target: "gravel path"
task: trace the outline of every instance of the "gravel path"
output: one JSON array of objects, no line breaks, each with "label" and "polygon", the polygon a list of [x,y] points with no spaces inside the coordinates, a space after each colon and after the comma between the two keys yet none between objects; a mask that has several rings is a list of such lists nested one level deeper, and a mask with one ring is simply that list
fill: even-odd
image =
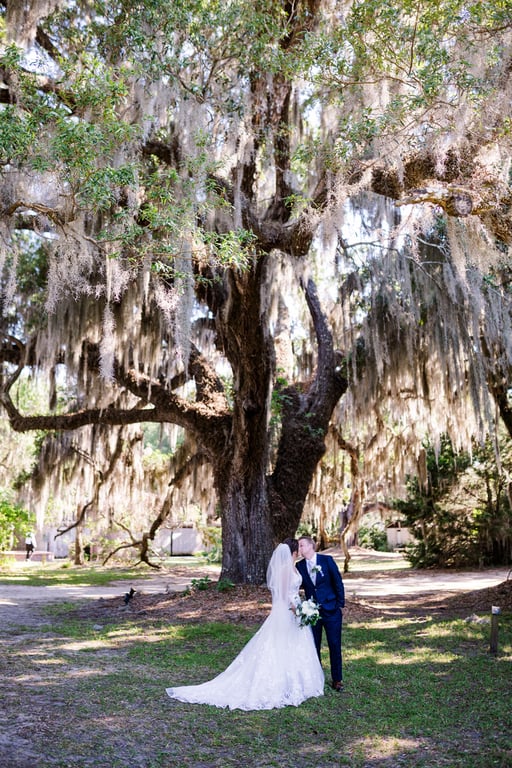
[{"label": "gravel path", "polygon": [[24,586],[20,585],[0,584],[0,637],[2,632],[1,628],[8,625],[19,624],[31,624],[36,625],[45,621],[41,608],[48,603],[71,602],[84,603],[118,596],[122,597],[132,587],[140,593],[147,594],[156,594],[183,591],[189,585],[194,573],[186,576],[159,577],[129,581],[123,580],[100,586],[82,585]]},{"label": "gravel path", "polygon": [[[102,586],[25,586],[0,584],[0,636],[2,627],[15,624],[38,624],[45,620],[40,609],[47,603],[64,602],[84,603],[118,596],[122,597],[132,587],[140,593],[147,595],[183,591],[198,574],[192,571],[187,574],[158,576],[140,580],[115,582]],[[415,595],[448,593],[452,595],[496,586],[506,580],[510,573],[509,567],[477,571],[417,571],[409,570],[350,573],[343,576],[348,599],[365,599],[378,607],[379,598],[388,600],[394,596],[410,599]],[[216,578],[219,569],[211,568],[212,580]]]},{"label": "gravel path", "polygon": [[463,592],[483,589],[495,586],[506,580],[511,570],[508,566],[486,570],[474,571],[416,571],[380,572],[374,576],[366,575],[349,574],[344,577],[345,588],[349,595],[360,598],[373,598],[381,596],[424,594],[430,592]]}]

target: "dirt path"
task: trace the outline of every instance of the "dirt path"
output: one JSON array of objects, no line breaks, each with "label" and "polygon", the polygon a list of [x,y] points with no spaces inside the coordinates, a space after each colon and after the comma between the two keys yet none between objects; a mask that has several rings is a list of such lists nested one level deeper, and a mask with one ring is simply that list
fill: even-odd
[{"label": "dirt path", "polygon": [[[375,555],[383,569],[374,571],[359,571],[357,555],[351,562],[354,571],[345,575],[344,579],[347,601],[359,603],[389,612],[394,607],[398,613],[412,604],[435,607],[440,601],[480,590],[490,589],[506,581],[510,574],[509,567],[475,571],[440,571],[386,570],[390,565],[397,566],[396,556]],[[139,604],[145,598],[163,596],[184,591],[190,584],[192,579],[208,575],[214,582],[218,576],[218,567],[206,566],[193,571],[189,568],[177,568],[165,574],[139,580],[114,582],[103,586],[78,585],[68,586],[25,586],[0,584],[0,628],[15,625],[38,625],[46,620],[41,609],[45,604],[60,602],[75,602],[79,605],[98,605],[98,601],[112,601],[118,597],[119,605],[123,605],[122,597],[132,586],[137,592]],[[369,555],[364,554],[366,562]]]},{"label": "dirt path", "polygon": [[[119,597],[120,602],[131,586],[140,594],[152,595],[184,591],[190,584],[192,578],[207,574],[210,569],[206,568],[199,573],[193,572],[188,569],[179,569],[175,574],[130,581],[123,580],[100,586],[82,585],[25,586],[21,585],[0,584],[0,636],[2,626],[17,624],[27,624],[36,625],[45,621],[41,608],[44,604],[68,602],[83,604]],[[216,572],[209,577],[214,579],[217,578]]]},{"label": "dirt path", "polygon": [[421,596],[424,598],[428,596],[441,598],[490,589],[506,581],[510,573],[510,568],[497,568],[480,571],[397,571],[379,572],[373,575],[348,575],[344,577],[345,589],[348,598],[365,601],[377,607],[401,600],[412,602]]}]

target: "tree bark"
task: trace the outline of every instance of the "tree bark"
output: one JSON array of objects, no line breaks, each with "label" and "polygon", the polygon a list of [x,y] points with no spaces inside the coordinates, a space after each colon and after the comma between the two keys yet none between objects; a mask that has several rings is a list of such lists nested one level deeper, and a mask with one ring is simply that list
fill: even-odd
[{"label": "tree bark", "polygon": [[[114,362],[113,382],[139,399],[133,408],[120,408],[115,400],[106,408],[85,408],[74,413],[23,417],[8,394],[24,362],[16,343],[6,339],[4,352],[19,357],[19,369],[6,381],[1,398],[13,429],[73,429],[88,424],[121,425],[147,421],[176,424],[191,433],[212,466],[213,482],[221,508],[223,539],[222,576],[238,583],[264,581],[269,556],[276,541],[295,533],[313,474],[325,450],[325,437],[334,407],[349,385],[338,364],[331,336],[312,281],[303,286],[318,347],[317,365],[310,385],[304,388],[292,383],[279,389],[282,406],[281,433],[274,465],[270,467],[269,417],[275,373],[275,351],[264,299],[268,265],[277,250],[295,260],[305,256],[309,251],[316,226],[308,213],[293,219],[288,198],[294,193],[292,167],[293,103],[293,77],[288,70],[260,70],[257,65],[248,74],[247,112],[244,119],[251,137],[232,174],[240,183],[234,186],[224,177],[212,180],[217,192],[228,204],[212,211],[207,231],[220,234],[246,229],[254,238],[254,259],[246,270],[218,270],[194,260],[196,298],[207,306],[216,333],[215,343],[230,365],[232,373],[232,401],[228,402],[221,379],[196,348],[192,348],[186,374],[195,384],[195,400],[177,396],[173,381],[146,377],[130,363]],[[281,5],[287,20],[286,32],[277,41],[283,54],[302,44],[305,35],[315,27],[321,7],[320,0]],[[150,137],[142,155],[155,155],[179,176],[184,151],[178,134],[167,147]],[[326,202],[326,174],[319,174],[304,195],[317,210]],[[83,365],[88,371],[99,372],[99,346],[84,339]],[[165,513],[165,509],[138,544],[143,555]],[[272,178],[270,198],[262,198],[257,182],[267,175]],[[148,225],[140,208],[139,225]],[[50,208],[40,212],[54,215]],[[137,338],[131,341],[137,350]]]},{"label": "tree bark", "polygon": [[[4,386],[1,399],[14,429],[21,431],[36,429],[71,429],[88,424],[114,425],[152,421],[180,424],[194,435],[212,466],[213,482],[220,503],[223,541],[222,576],[236,583],[263,583],[271,551],[277,542],[295,533],[314,472],[325,451],[325,439],[333,409],[348,386],[312,281],[303,286],[317,340],[318,350],[317,366],[309,387],[303,392],[299,386],[284,387],[279,393],[282,400],[282,430],[273,471],[268,475],[269,451],[269,415],[274,367],[273,343],[261,306],[261,282],[264,278],[265,256],[256,267],[245,275],[230,274],[230,288],[225,308],[217,314],[217,329],[220,341],[232,366],[235,384],[233,406],[229,409],[218,377],[196,349],[192,349],[188,370],[196,385],[196,401],[184,400],[162,385],[116,363],[114,369],[116,384],[127,389],[138,398],[138,407],[122,409],[111,407],[58,415],[22,416],[11,399],[10,388],[17,378],[24,359],[23,345],[9,345],[9,354],[12,360],[13,348],[18,350],[19,366]],[[98,347],[90,343],[83,348],[89,370],[97,371]],[[166,516],[160,515],[148,535],[152,538]],[[143,556],[144,541],[138,543]]]},{"label": "tree bark", "polygon": [[303,392],[296,386],[284,387],[281,392],[283,414],[281,434],[274,471],[269,479],[269,488],[272,510],[273,525],[276,538],[283,538],[294,533],[299,523],[307,493],[315,470],[326,449],[325,439],[334,407],[348,386],[348,380],[344,375],[340,361],[333,347],[332,338],[320,306],[313,281],[309,281],[304,288],[318,344],[318,358],[315,373],[307,391]]}]

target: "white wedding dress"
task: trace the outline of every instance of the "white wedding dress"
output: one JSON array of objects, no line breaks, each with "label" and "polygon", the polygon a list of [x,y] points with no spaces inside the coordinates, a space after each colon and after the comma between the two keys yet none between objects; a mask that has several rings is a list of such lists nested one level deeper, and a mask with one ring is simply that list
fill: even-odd
[{"label": "white wedding dress", "polygon": [[317,655],[310,627],[300,627],[289,606],[297,596],[301,581],[301,577],[294,565],[288,544],[280,544],[274,551],[267,572],[267,583],[272,593],[272,608],[270,614],[261,627],[224,672],[203,684],[166,688],[168,696],[183,702],[208,704],[232,709],[257,710],[279,708],[289,705],[297,706],[310,697],[322,696],[324,691],[324,674]]}]

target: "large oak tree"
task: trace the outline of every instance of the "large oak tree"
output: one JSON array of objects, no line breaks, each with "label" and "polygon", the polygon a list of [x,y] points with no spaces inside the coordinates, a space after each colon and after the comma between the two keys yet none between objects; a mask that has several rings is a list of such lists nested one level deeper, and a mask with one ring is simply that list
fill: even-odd
[{"label": "large oak tree", "polygon": [[[367,416],[373,443],[411,417],[405,402],[414,400],[417,422],[441,428],[438,404],[448,404],[453,428],[482,429],[490,379],[498,390],[512,357],[499,342],[510,321],[504,264],[512,231],[507,170],[510,157],[511,20],[509,3],[415,2],[324,2],[320,0],[206,2],[35,1],[4,4],[3,76],[0,148],[3,181],[1,226],[5,248],[5,288],[2,308],[3,404],[13,429],[73,430],[91,424],[117,426],[148,421],[182,426],[209,462],[221,512],[223,539],[223,575],[236,581],[261,582],[274,542],[295,531],[335,413],[342,432],[348,407]],[[25,365],[52,371],[63,364],[76,385],[75,409],[41,415],[20,414],[11,396],[12,385]],[[289,306],[302,304],[314,344],[300,343]],[[363,246],[346,238],[356,216],[369,230]],[[317,283],[332,280],[336,288],[332,307],[323,307]],[[395,442],[402,454],[419,432],[411,427]],[[490,285],[500,297],[500,310],[488,314]]]}]

